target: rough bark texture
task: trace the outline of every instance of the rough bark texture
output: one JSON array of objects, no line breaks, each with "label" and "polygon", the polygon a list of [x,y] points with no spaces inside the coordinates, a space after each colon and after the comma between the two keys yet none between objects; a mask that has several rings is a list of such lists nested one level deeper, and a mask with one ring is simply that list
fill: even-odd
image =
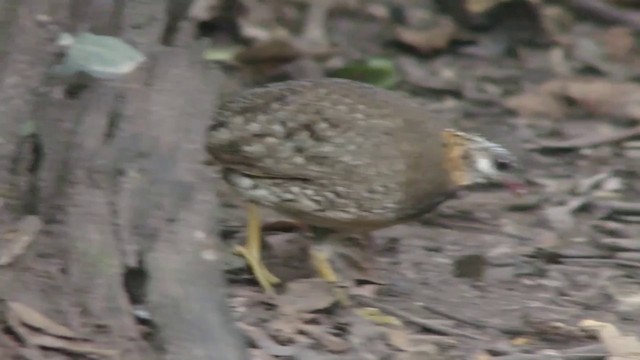
[{"label": "rough bark texture", "polygon": [[[212,113],[221,77],[201,62],[199,45],[180,35],[172,48],[159,45],[166,3],[158,1],[95,1],[48,0],[5,1],[0,7],[0,75],[0,178],[5,205],[0,218],[6,226],[25,214],[37,214],[46,224],[44,231],[20,258],[8,267],[0,268],[0,297],[28,305],[106,347],[118,349],[122,359],[245,359],[243,340],[236,331],[226,305],[226,287],[216,260],[216,203],[211,172],[203,163],[203,133]],[[146,53],[150,60],[125,82],[107,83],[87,80],[86,89],[73,98],[60,96],[62,87],[46,77],[46,70],[55,59],[55,48],[50,41],[58,34],[52,25],[35,21],[39,14],[46,14],[65,29],[89,28],[96,33],[117,34]],[[153,342],[144,341],[132,313],[132,303],[147,307],[157,327]],[[29,120],[38,126],[35,135],[20,137],[20,129]],[[79,16],[105,7],[112,10],[95,17]],[[46,358],[65,358],[62,354],[48,353]]]}]

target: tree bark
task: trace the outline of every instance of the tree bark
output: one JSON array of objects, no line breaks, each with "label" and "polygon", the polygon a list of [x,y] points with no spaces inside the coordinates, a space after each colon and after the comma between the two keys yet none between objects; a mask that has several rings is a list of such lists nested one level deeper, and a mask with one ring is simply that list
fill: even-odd
[{"label": "tree bark", "polygon": [[[0,36],[0,132],[4,142],[0,143],[1,185],[10,184],[5,203],[12,205],[0,209],[0,221],[14,221],[26,214],[37,214],[45,223],[44,233],[10,267],[0,268],[0,298],[24,303],[97,342],[99,346],[120,350],[120,359],[246,359],[245,344],[234,325],[226,301],[226,287],[217,258],[217,207],[211,171],[204,166],[204,132],[213,112],[221,76],[202,63],[200,46],[184,36],[177,36],[176,46],[169,49],[158,44],[165,4],[154,1],[101,1],[49,0],[59,7],[76,11],[52,20],[78,30],[80,23],[99,34],[117,34],[147,54],[149,60],[127,80],[109,83],[90,80],[83,84],[85,89],[72,97],[61,97],[60,86],[45,75],[56,56],[51,32],[36,21],[36,15],[46,14],[52,3],[24,0],[0,5],[0,30],[8,28],[15,37]],[[156,326],[152,344],[144,340],[133,314],[133,305],[148,309]],[[79,16],[84,10],[75,6],[102,6],[110,2],[109,18]],[[36,133],[26,139],[19,134],[26,120],[35,122]]]}]

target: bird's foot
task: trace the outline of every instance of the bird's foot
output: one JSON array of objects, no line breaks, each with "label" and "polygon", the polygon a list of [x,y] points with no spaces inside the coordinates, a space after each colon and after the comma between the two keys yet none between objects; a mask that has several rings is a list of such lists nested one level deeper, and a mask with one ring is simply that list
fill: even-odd
[{"label": "bird's foot", "polygon": [[271,295],[275,295],[275,291],[273,285],[280,283],[280,280],[269,271],[264,264],[261,257],[262,235],[260,229],[261,220],[259,212],[257,208],[254,204],[248,204],[247,211],[247,216],[248,220],[247,227],[247,237],[245,246],[235,246],[235,252],[244,257],[256,279],[266,294]]},{"label": "bird's foot", "polygon": [[278,278],[269,271],[262,261],[259,253],[254,250],[251,246],[246,246],[248,247],[237,245],[234,250],[237,254],[244,257],[254,276],[265,293],[269,295],[275,295],[275,291],[273,287],[281,282],[279,278]]},{"label": "bird's foot", "polygon": [[332,266],[329,258],[330,254],[323,248],[319,246],[313,246],[310,253],[312,264],[318,275],[324,280],[333,285],[336,298],[341,305],[347,307],[351,305],[351,302],[348,295],[346,286],[343,286]]}]

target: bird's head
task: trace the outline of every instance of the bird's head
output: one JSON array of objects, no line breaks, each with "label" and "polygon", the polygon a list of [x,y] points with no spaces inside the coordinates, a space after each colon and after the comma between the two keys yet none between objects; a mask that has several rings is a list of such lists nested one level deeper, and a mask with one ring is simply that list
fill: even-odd
[{"label": "bird's head", "polygon": [[518,164],[515,156],[509,151],[500,145],[489,141],[479,136],[448,129],[443,132],[443,137],[446,157],[445,166],[449,172],[452,180],[456,186],[465,187],[484,184],[489,185],[496,184],[503,185],[513,192],[522,193],[526,188],[521,169]]}]

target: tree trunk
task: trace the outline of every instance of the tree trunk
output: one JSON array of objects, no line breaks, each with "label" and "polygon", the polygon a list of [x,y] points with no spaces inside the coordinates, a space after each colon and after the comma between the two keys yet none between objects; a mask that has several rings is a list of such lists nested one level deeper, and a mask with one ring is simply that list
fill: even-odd
[{"label": "tree trunk", "polygon": [[[204,164],[204,131],[211,118],[222,76],[202,64],[200,45],[179,34],[174,48],[159,45],[165,4],[158,1],[135,1],[15,0],[0,5],[0,132],[0,185],[5,206],[0,209],[0,221],[5,229],[27,214],[38,215],[46,227],[22,255],[6,267],[0,267],[0,298],[29,306],[95,341],[99,347],[118,349],[121,359],[246,359],[243,339],[235,328],[226,303],[226,285],[221,274],[217,250],[217,208],[211,171]],[[148,55],[148,61],[126,80],[109,83],[92,80],[62,86],[45,73],[56,58],[55,36],[59,29],[87,29],[99,34],[116,34]],[[134,317],[134,305],[148,310],[156,327],[150,342],[144,339]],[[30,121],[36,130],[26,136],[19,131]],[[84,89],[68,97],[72,88]],[[0,354],[4,342],[0,332]],[[58,9],[73,9],[70,13]]]}]

